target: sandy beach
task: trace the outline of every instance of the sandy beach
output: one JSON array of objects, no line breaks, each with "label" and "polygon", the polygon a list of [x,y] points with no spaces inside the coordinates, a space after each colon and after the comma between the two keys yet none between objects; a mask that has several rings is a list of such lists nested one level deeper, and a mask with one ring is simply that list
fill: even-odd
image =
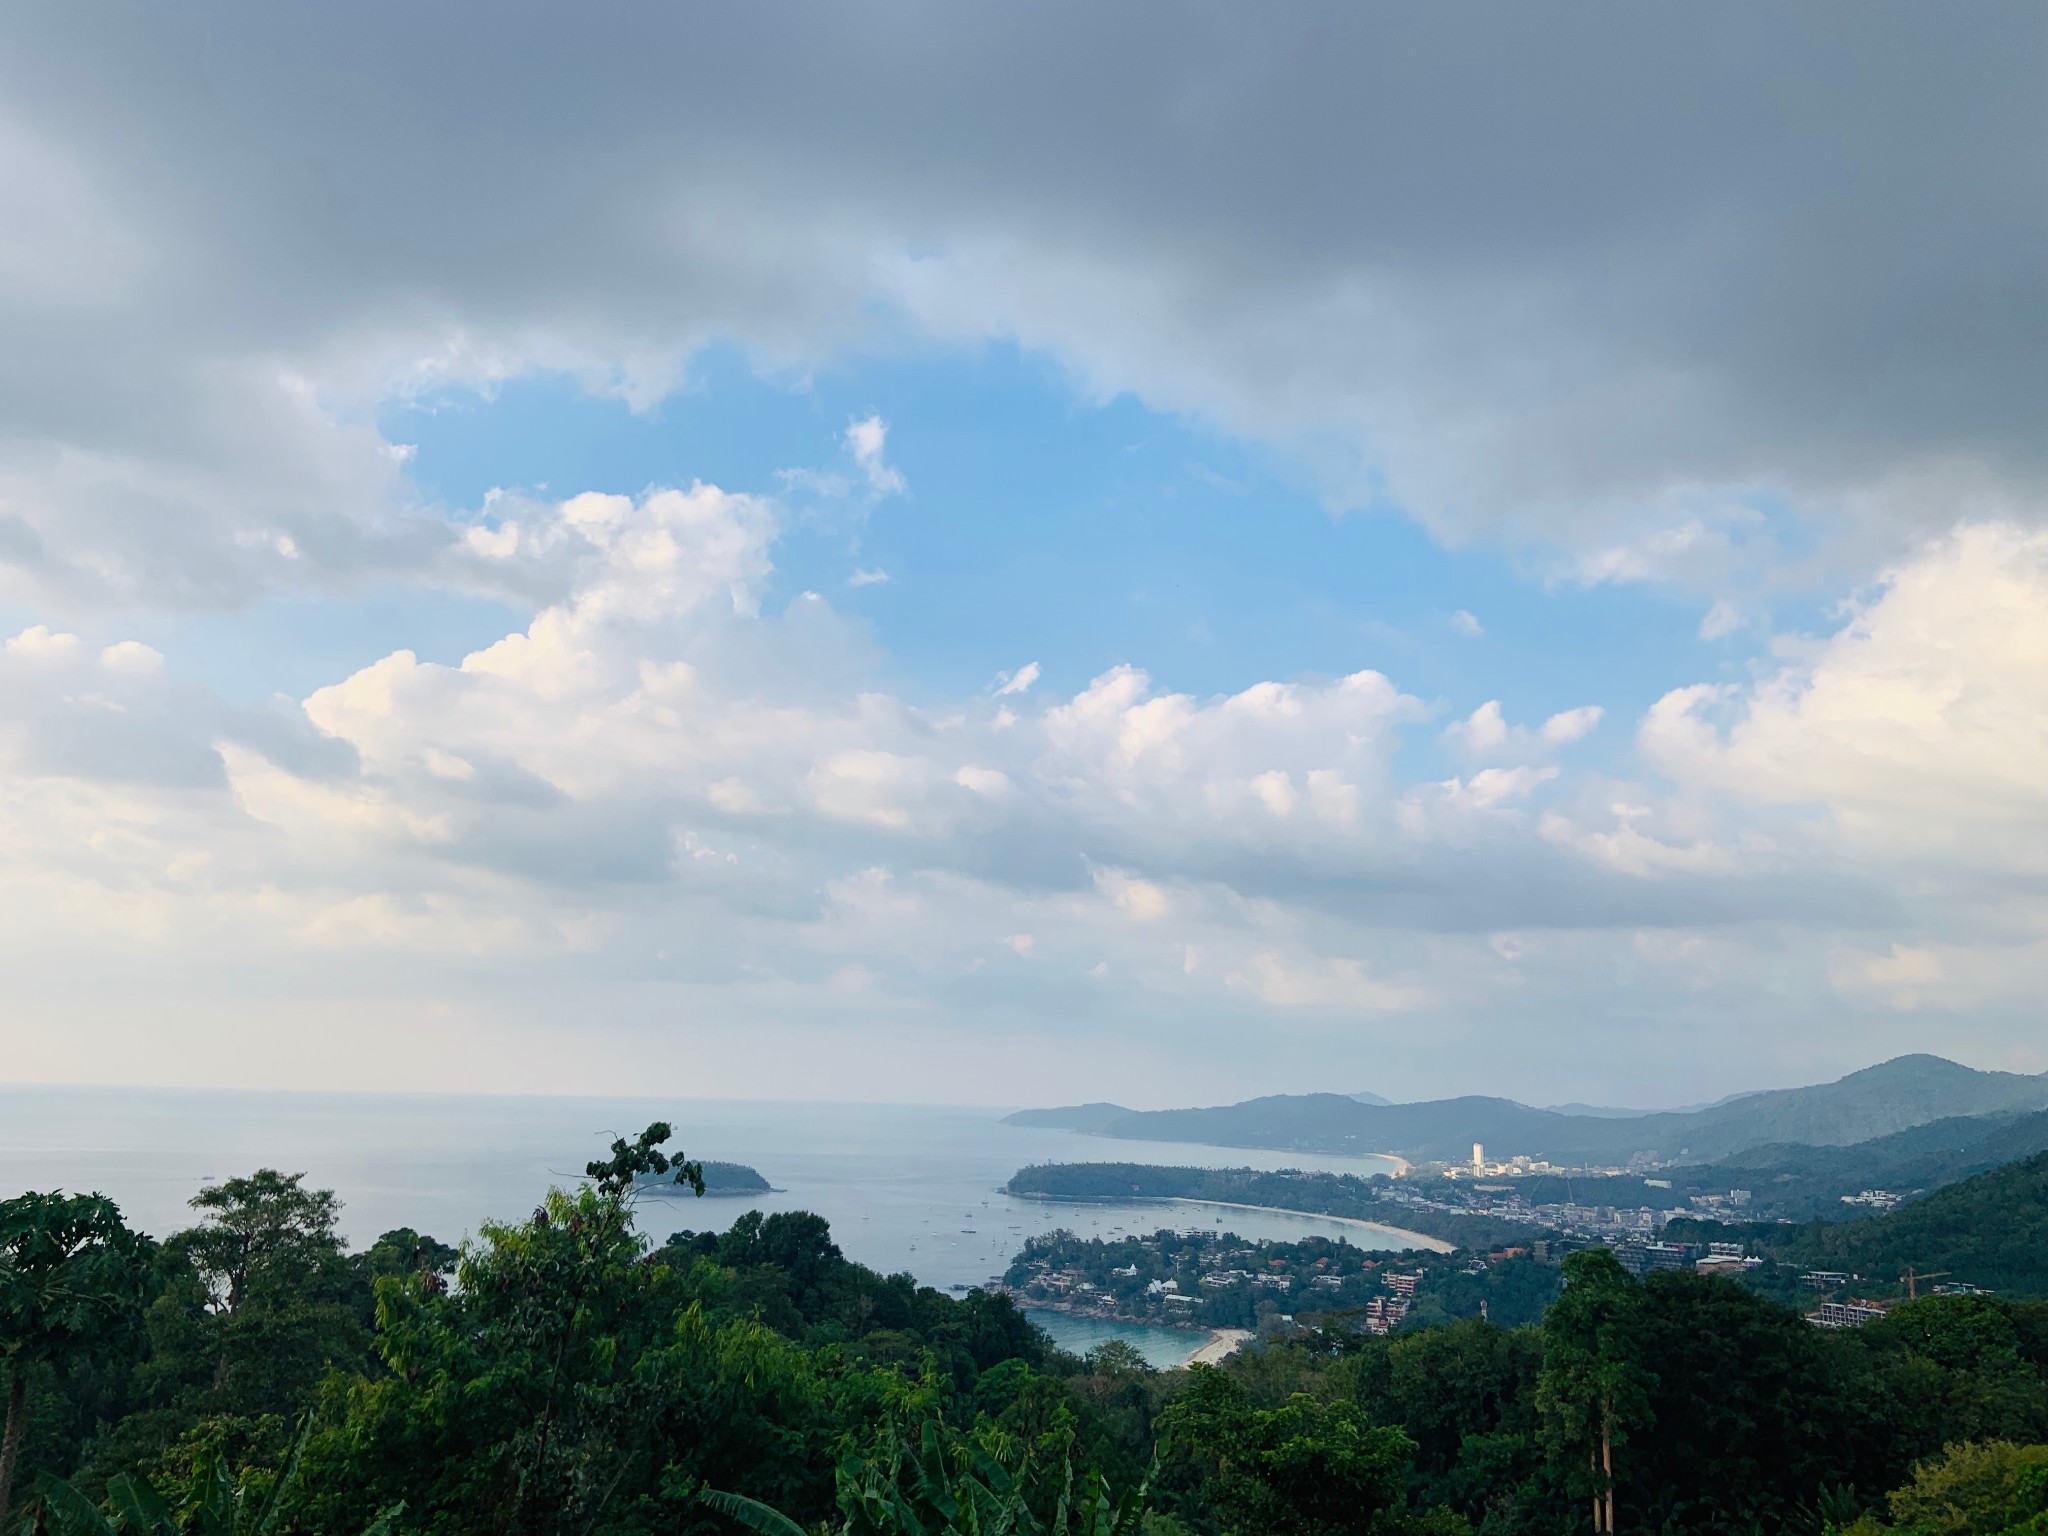
[{"label": "sandy beach", "polygon": [[1187,1359],[1185,1365],[1204,1364],[1218,1364],[1255,1336],[1250,1330],[1227,1328],[1212,1330],[1210,1340]]},{"label": "sandy beach", "polygon": [[1291,1215],[1394,1234],[1405,1241],[1405,1246],[1446,1254],[1454,1250],[1455,1244],[1423,1234],[1360,1218],[1338,1216],[1325,1213],[1232,1202],[1191,1199],[1176,1197],[1175,1203]]}]

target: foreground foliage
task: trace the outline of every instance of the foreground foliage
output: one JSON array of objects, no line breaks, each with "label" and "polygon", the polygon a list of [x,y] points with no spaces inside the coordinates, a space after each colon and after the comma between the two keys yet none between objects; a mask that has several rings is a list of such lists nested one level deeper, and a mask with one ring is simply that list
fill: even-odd
[{"label": "foreground foliage", "polygon": [[1859,1331],[1822,1334],[1790,1309],[1724,1279],[1662,1271],[1638,1283],[1601,1251],[1572,1256],[1541,1324],[1506,1329],[1475,1317],[1368,1338],[1333,1318],[1217,1367],[1155,1372],[1127,1345],[1064,1357],[1003,1295],[950,1296],[846,1261],[817,1216],[750,1212],[729,1227],[651,1245],[633,1222],[636,1192],[657,1177],[693,1184],[701,1169],[667,1157],[658,1125],[517,1222],[487,1223],[460,1252],[408,1230],[346,1253],[332,1195],[269,1169],[203,1191],[196,1226],[157,1245],[127,1230],[107,1201],[48,1194],[0,1202],[0,1346],[22,1476],[6,1534],[170,1536],[703,1536],[749,1530],[780,1536],[1499,1536],[1587,1531],[2048,1534],[2048,1307],[1984,1297],[1926,1297]]}]

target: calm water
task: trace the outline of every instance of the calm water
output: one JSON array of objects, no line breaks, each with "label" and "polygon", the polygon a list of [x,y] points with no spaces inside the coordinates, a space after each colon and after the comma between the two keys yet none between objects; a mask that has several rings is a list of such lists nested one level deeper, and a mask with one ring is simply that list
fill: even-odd
[{"label": "calm water", "polygon": [[[1021,1165],[1046,1161],[1133,1161],[1190,1166],[1300,1167],[1365,1174],[1390,1170],[1391,1159],[1333,1157],[1102,1139],[1074,1133],[1001,1125],[1001,1109],[649,1099],[511,1098],[0,1087],[0,1192],[55,1188],[98,1190],[118,1200],[132,1223],[159,1236],[190,1221],[186,1203],[203,1183],[269,1166],[304,1173],[344,1201],[342,1229],[357,1247],[392,1227],[409,1226],[452,1242],[474,1231],[481,1218],[522,1218],[549,1185],[571,1182],[617,1136],[667,1118],[688,1155],[751,1164],[778,1192],[749,1199],[656,1198],[643,1203],[640,1223],[657,1242],[679,1228],[722,1228],[747,1209],[814,1211],[827,1218],[849,1258],[941,1288],[979,1284],[1000,1273],[1028,1236],[1066,1225],[1089,1237],[1197,1226],[1261,1237],[1341,1236],[1363,1246],[1406,1247],[1397,1233],[1327,1220],[1175,1203],[1066,1206],[1010,1198],[999,1188]],[[1041,1315],[1067,1348],[1084,1348],[1106,1336],[1126,1337],[1161,1364],[1186,1356],[1203,1335],[1175,1330],[1125,1328]]]},{"label": "calm water", "polygon": [[1205,1330],[1127,1324],[1070,1316],[1037,1308],[1030,1314],[1063,1350],[1082,1355],[1113,1338],[1132,1344],[1153,1367],[1166,1369],[1182,1364],[1210,1338]]}]

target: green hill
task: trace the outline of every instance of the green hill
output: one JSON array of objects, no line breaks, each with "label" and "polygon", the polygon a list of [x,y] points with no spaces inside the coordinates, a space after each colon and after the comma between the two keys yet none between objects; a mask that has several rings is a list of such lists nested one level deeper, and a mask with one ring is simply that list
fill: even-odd
[{"label": "green hill", "polygon": [[2048,1150],[2048,1110],[2020,1116],[1952,1117],[1847,1147],[1780,1143],[1748,1149],[1710,1165],[1660,1170],[1660,1175],[1685,1192],[1739,1184],[1753,1189],[1756,1215],[1802,1219],[1842,1216],[1841,1197],[1874,1187],[1912,1198],[1973,1175]]},{"label": "green hill", "polygon": [[1953,1281],[1974,1284],[2016,1299],[2048,1298],[2048,1151],[1969,1177],[1882,1217],[1852,1222],[1813,1222],[1802,1225],[1754,1224],[1737,1227],[1688,1220],[1671,1222],[1667,1235],[1694,1240],[1735,1238],[1780,1261],[1808,1268],[1845,1270],[1888,1285],[1911,1267],[1923,1275],[1945,1270]]}]

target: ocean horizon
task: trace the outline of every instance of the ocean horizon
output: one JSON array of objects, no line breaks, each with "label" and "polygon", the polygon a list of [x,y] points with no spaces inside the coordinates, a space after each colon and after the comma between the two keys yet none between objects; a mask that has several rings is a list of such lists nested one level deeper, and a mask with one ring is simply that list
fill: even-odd
[{"label": "ocean horizon", "polygon": [[[1393,1171],[1393,1157],[1340,1157],[1126,1140],[1001,1124],[1009,1108],[689,1099],[651,1096],[605,1098],[0,1085],[0,1189],[96,1190],[118,1201],[131,1224],[160,1237],[194,1222],[188,1203],[203,1185],[266,1167],[305,1175],[310,1186],[333,1189],[342,1203],[341,1229],[354,1249],[401,1225],[457,1243],[488,1221],[526,1217],[550,1186],[575,1184],[615,1136],[631,1136],[656,1119],[674,1126],[671,1152],[751,1165],[774,1187],[771,1194],[697,1199],[685,1193],[644,1197],[637,1219],[655,1244],[678,1230],[722,1230],[746,1210],[811,1210],[826,1219],[846,1256],[886,1273],[909,1272],[926,1284],[953,1291],[991,1282],[1031,1236],[1067,1227],[1089,1237],[1196,1227],[1288,1241],[1319,1234],[1365,1246],[1405,1247],[1404,1234],[1332,1219],[1177,1202],[1061,1203],[1007,1196],[1000,1188],[1020,1166],[1043,1162],[1124,1161],[1204,1167],[1308,1168],[1365,1174]],[[1203,1334],[1108,1325],[1162,1362],[1182,1345],[1191,1354]],[[1067,1348],[1101,1340],[1078,1320],[1039,1316]]]}]

